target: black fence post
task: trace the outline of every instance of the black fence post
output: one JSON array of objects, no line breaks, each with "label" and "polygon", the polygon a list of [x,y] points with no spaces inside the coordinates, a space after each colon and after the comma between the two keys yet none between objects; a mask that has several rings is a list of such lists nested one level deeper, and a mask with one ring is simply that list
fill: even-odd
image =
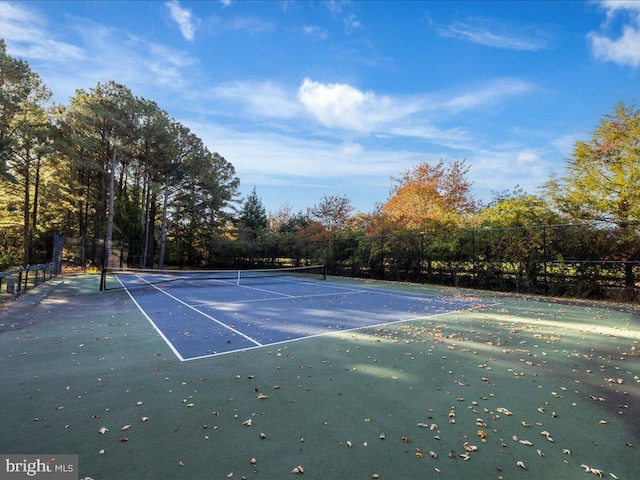
[{"label": "black fence post", "polygon": [[381,265],[380,276],[381,280],[385,280],[385,250],[384,252],[385,241],[384,232],[381,237]]},{"label": "black fence post", "polygon": [[421,284],[423,281],[423,274],[425,257],[424,252],[424,240],[425,234],[424,232],[420,232],[420,259],[419,280]]},{"label": "black fence post", "polygon": [[473,285],[476,286],[477,284],[476,257],[476,233],[475,229],[472,229],[472,271]]},{"label": "black fence post", "polygon": [[548,276],[547,255],[547,243],[546,226],[543,226],[543,255],[544,275],[545,295],[549,294]]}]

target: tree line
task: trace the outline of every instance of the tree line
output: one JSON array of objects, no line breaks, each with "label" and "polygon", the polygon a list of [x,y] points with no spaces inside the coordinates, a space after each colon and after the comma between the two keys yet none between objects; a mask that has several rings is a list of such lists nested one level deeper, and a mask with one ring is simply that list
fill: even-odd
[{"label": "tree line", "polygon": [[144,266],[161,266],[169,263],[201,266],[213,238],[220,242],[284,242],[437,231],[444,238],[469,229],[590,222],[605,230],[616,232],[616,260],[629,262],[627,287],[635,283],[631,263],[638,260],[638,227],[640,219],[640,112],[634,104],[621,102],[603,116],[589,139],[577,142],[562,174],[551,176],[536,194],[526,193],[516,186],[512,191],[498,192],[485,204],[474,199],[467,160],[426,162],[409,169],[392,179],[389,197],[371,213],[356,212],[347,195],[323,196],[317,204],[297,213],[288,205],[267,213],[255,189],[244,199],[238,195],[240,182],[231,163],[218,153],[211,152],[193,132],[170,117],[154,101],[134,96],[126,86],[111,82],[76,92],[67,105],[51,104],[51,93],[25,61],[8,56],[4,42],[0,42],[0,265],[32,263],[53,231],[67,236],[124,239],[135,245]]},{"label": "tree line", "polygon": [[[232,164],[219,154],[210,151],[198,137],[185,126],[174,120],[152,100],[137,97],[125,86],[111,81],[88,90],[77,90],[68,105],[50,104],[51,93],[25,61],[8,56],[4,42],[0,40],[0,224],[3,240],[0,252],[4,263],[32,263],[37,257],[34,252],[53,231],[69,236],[105,238],[110,227],[112,238],[135,240],[142,243],[147,254],[156,250],[156,261],[163,265],[167,237],[178,236],[196,243],[198,238],[222,234],[232,219],[233,204],[237,201],[239,182]],[[113,208],[109,208],[110,197],[114,199]],[[19,249],[14,242],[20,237]]]}]

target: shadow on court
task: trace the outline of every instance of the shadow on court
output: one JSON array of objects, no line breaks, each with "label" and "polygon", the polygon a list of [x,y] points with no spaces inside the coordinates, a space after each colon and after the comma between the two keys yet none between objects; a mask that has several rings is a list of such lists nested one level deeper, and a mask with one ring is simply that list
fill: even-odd
[{"label": "shadow on court", "polygon": [[[393,284],[384,286],[398,291],[430,294],[458,301],[500,303],[435,317],[324,335],[182,363],[125,292],[98,293],[98,277],[87,275],[62,277],[24,296],[0,313],[0,369],[2,373],[0,453],[79,453],[80,478],[109,479],[136,478],[162,479],[295,478],[302,469],[304,478],[420,479],[425,478],[475,479],[480,478],[583,479],[592,475],[624,479],[640,478],[640,322],[634,309],[612,305],[545,301],[533,298]],[[346,280],[339,285],[364,285]]]},{"label": "shadow on court", "polygon": [[198,359],[209,355],[222,354],[339,332],[343,332],[477,308],[482,302],[448,298],[440,296],[386,290],[354,285],[350,286],[323,281],[301,280],[277,277],[255,279],[242,284],[216,281],[200,283],[191,281],[167,283],[149,284],[144,276],[134,276],[120,281],[140,310],[154,326],[181,360]]}]

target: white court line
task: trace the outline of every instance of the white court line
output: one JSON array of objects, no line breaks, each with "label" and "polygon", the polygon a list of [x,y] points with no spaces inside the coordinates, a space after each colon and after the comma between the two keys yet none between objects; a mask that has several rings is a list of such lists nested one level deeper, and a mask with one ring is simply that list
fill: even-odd
[{"label": "white court line", "polygon": [[355,289],[347,286],[332,284],[328,285],[324,285],[312,282],[303,282],[293,280],[286,283],[304,284],[318,286],[324,288],[334,288],[344,290],[343,292],[337,292],[302,295],[290,295],[275,291],[242,285],[233,284],[229,283],[230,286],[241,287],[281,296],[282,298],[266,298],[231,301],[202,301],[193,303],[193,305],[202,306],[210,306],[230,304],[255,303],[257,302],[278,301],[285,299],[300,299],[350,295],[360,294],[381,295],[397,298],[404,298],[424,302],[428,301],[431,302],[438,301],[452,303],[471,303],[467,300],[448,299],[450,297],[407,292],[389,292],[379,288],[373,287],[366,287],[359,289]]},{"label": "white court line", "polygon": [[174,346],[164,334],[160,329],[153,321],[146,312],[139,304],[128,289],[122,282],[119,277],[116,276],[118,281],[134,303],[139,309],[145,318],[150,322],[152,326],[163,339],[178,358],[181,361],[185,361],[185,360]]},{"label": "white court line", "polygon": [[[299,337],[266,344],[262,347],[270,347],[324,336],[343,334],[360,330],[383,327],[401,323],[430,319],[435,317],[474,310],[477,306],[472,305],[465,309],[460,309],[437,313],[429,315],[425,315],[375,324],[361,326],[340,330],[327,331],[322,333],[306,335]],[[239,349],[194,357],[186,358],[184,361],[198,360],[208,358],[255,349],[260,347],[256,346]],[[493,304],[487,304],[490,306],[501,305],[498,303]]]},{"label": "white court line", "polygon": [[[200,314],[206,318],[213,321],[223,327],[245,338],[257,346],[262,346],[261,343],[239,331],[194,307],[190,305],[178,298],[161,289],[155,285],[150,283],[140,276],[136,275],[140,279],[152,287],[176,301],[184,305],[194,311]],[[140,306],[135,300],[127,288],[120,282],[123,287],[146,317],[149,318],[145,311]],[[177,356],[182,360],[185,360],[179,355]],[[166,337],[163,334],[163,338],[167,341]]]},{"label": "white court line", "polygon": [[[194,303],[194,305],[203,306],[212,306],[219,305],[252,303],[274,301],[280,301],[290,299],[304,299],[309,298],[330,297],[334,296],[338,297],[348,295],[353,295],[365,293],[370,293],[372,292],[354,291],[348,291],[346,292],[338,292],[317,294],[301,295],[295,296],[291,295],[287,295],[282,298],[265,298],[231,301],[225,301]],[[276,292],[270,292],[265,290],[265,292],[272,293],[278,293]]]},{"label": "white court line", "polygon": [[[343,290],[346,292],[340,293],[334,292],[323,294],[297,295],[291,295],[276,291],[239,284],[233,282],[221,280],[217,282],[230,286],[243,288],[281,296],[285,298],[297,299],[312,298],[326,296],[338,296],[346,294],[378,294],[401,298],[423,299],[427,298],[431,300],[439,298],[434,296],[419,294],[400,295],[395,293],[390,293],[384,290],[373,287],[355,288],[338,284],[330,283],[326,284],[316,281],[302,280],[284,279],[280,278],[275,280],[276,282],[292,284],[309,285],[322,288]],[[241,301],[227,301],[207,302],[205,301],[193,303],[193,305],[203,306],[244,303],[251,303],[265,301],[281,300],[281,298],[270,298],[266,299],[253,299]]]},{"label": "white court line", "polygon": [[[280,295],[286,298],[286,297],[293,298],[294,296],[292,295],[279,292],[276,292],[269,290],[240,284],[235,286],[243,288],[247,289],[252,290],[254,290],[266,293],[277,294],[275,295]],[[301,283],[303,282],[299,282],[297,283]]]},{"label": "white court line", "polygon": [[[207,358],[250,350],[265,346],[279,345],[301,340],[329,335],[340,334],[361,330],[380,327],[413,321],[473,310],[481,306],[492,306],[499,305],[499,303],[475,305],[471,302],[467,301],[452,300],[452,302],[466,303],[470,305],[466,308],[460,308],[443,312],[375,324],[361,326],[340,330],[327,331],[322,333],[306,335],[296,338],[263,344],[194,307],[154,285],[141,277],[136,276],[146,283],[171,298],[209,319],[251,341],[255,346],[208,354],[195,357],[183,358],[167,338],[141,307],[122,282],[118,280],[136,305],[181,361],[189,361]],[[371,293],[401,298],[410,298],[415,300],[426,299],[431,301],[438,300],[445,301],[446,297],[408,293],[402,294],[386,291],[376,287],[364,287],[360,289],[356,289],[346,286],[331,284],[325,288],[336,288],[346,290],[342,293],[332,293],[301,296],[294,296],[243,285],[238,285],[228,284],[279,295],[285,298],[280,298],[249,300],[245,303],[258,301],[275,300],[282,300],[286,298],[301,298],[344,295],[349,294]],[[287,283],[302,283],[325,287],[318,283],[292,280]],[[232,304],[241,302],[218,302],[218,304]]]}]

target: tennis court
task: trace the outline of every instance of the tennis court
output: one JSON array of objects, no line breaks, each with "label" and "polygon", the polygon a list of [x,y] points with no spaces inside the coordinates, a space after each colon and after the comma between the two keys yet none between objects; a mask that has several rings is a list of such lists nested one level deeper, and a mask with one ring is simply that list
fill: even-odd
[{"label": "tennis court", "polygon": [[327,282],[323,266],[263,270],[231,271],[173,271],[131,270],[108,272],[106,281],[124,289],[181,360],[191,360],[210,355],[227,353],[329,334],[419,319],[452,312],[472,309],[481,303],[430,295],[392,291],[379,288],[350,286]]},{"label": "tennis court", "polygon": [[578,480],[598,477],[625,480],[640,479],[640,310],[639,306],[577,301],[367,280],[275,277],[267,279],[206,278],[163,273],[161,279],[137,274],[108,279],[110,290],[99,292],[99,274],[62,275],[31,291],[0,311],[0,369],[3,385],[0,394],[0,454],[78,454],[80,479],[179,479],[183,480],[317,478],[373,479],[483,479]]}]

